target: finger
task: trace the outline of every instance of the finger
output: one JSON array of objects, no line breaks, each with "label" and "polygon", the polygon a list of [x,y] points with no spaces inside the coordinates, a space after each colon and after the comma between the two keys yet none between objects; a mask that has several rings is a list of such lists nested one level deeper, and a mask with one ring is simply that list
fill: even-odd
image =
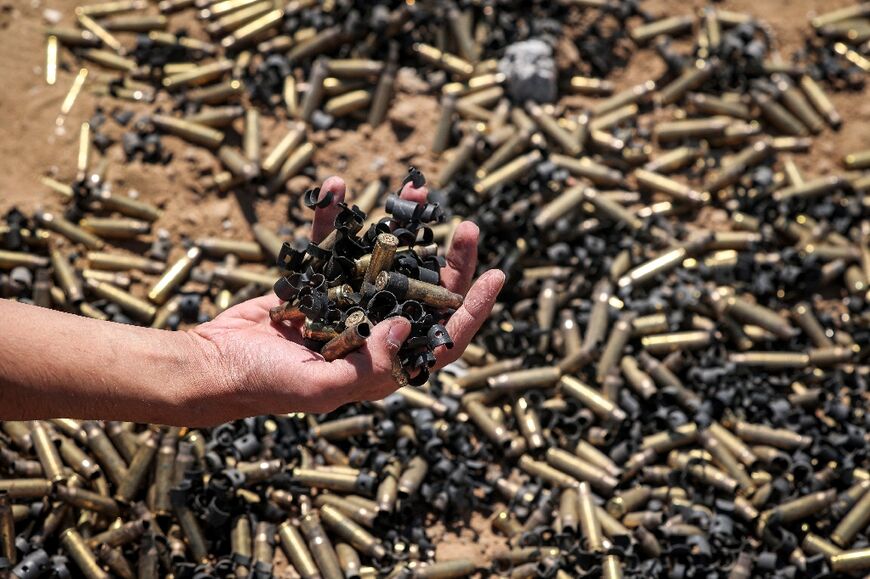
[{"label": "finger", "polygon": [[473,222],[465,221],[457,227],[446,256],[447,266],[441,270],[441,281],[443,286],[451,291],[464,295],[468,292],[477,264],[477,247],[479,235],[479,229]]},{"label": "finger", "polygon": [[331,192],[333,196],[332,200],[328,206],[321,208],[315,208],[312,229],[311,238],[313,243],[319,243],[331,232],[334,227],[334,222],[336,217],[339,212],[338,203],[343,202],[346,191],[346,184],[340,177],[332,176],[325,180],[321,188],[318,200],[322,200]]},{"label": "finger", "polygon": [[505,280],[505,274],[500,270],[489,270],[481,276],[469,291],[462,306],[452,315],[447,324],[447,330],[454,342],[454,347],[448,350],[442,346],[436,350],[437,368],[443,367],[459,358],[474,336],[489,315]]},{"label": "finger", "polygon": [[410,181],[404,185],[400,193],[400,198],[419,203],[426,203],[428,195],[428,187],[425,185],[419,188],[414,187],[413,183]]},{"label": "finger", "polygon": [[282,300],[273,292],[270,292],[266,295],[251,299],[241,303],[226,311],[230,311],[237,307],[242,306],[267,312],[273,307],[281,304]]},{"label": "finger", "polygon": [[327,362],[316,353],[308,350],[309,359],[293,364],[292,377],[287,377],[281,373],[281,380],[293,386],[293,403],[295,407],[290,411],[317,413],[325,413],[330,412],[343,405],[353,401],[347,394],[352,391],[352,386],[359,378],[354,367],[344,363]]},{"label": "finger", "polygon": [[398,386],[393,377],[393,363],[400,348],[410,334],[411,328],[409,320],[399,317],[395,317],[383,321],[375,326],[363,347],[345,357],[342,361],[353,367],[357,380],[350,387],[348,394],[353,400],[374,400],[382,398],[395,390]]},{"label": "finger", "polygon": [[262,320],[264,315],[268,316],[269,310],[273,307],[280,305],[282,301],[273,293],[271,292],[267,295],[245,301],[235,305],[220,313],[218,317],[222,319],[231,318],[235,318],[254,322]]},{"label": "finger", "polygon": [[271,320],[270,309],[281,306],[282,302],[274,293],[245,301],[230,308],[221,313],[216,319],[220,319],[225,327],[236,327],[241,328],[251,323],[259,324],[265,322],[264,328],[268,328],[275,334],[287,340],[298,343],[302,340],[299,322],[275,322]]}]

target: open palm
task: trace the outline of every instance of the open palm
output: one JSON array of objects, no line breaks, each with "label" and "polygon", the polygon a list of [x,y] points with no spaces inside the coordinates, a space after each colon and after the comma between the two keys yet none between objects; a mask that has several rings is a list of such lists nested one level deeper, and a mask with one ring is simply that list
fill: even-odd
[{"label": "open palm", "polygon": [[[271,322],[269,309],[280,304],[278,296],[271,294],[238,305],[224,312],[212,321],[198,326],[192,333],[202,339],[203,347],[210,350],[224,380],[222,386],[205,396],[207,408],[198,409],[215,422],[238,417],[265,413],[304,412],[326,412],[353,401],[382,399],[399,387],[392,375],[393,358],[410,332],[410,323],[402,318],[392,318],[377,324],[363,347],[341,359],[328,362],[318,353],[304,346],[299,326],[295,324]],[[441,270],[441,282],[447,289],[466,296],[464,304],[448,319],[447,328],[456,345],[450,351],[442,347],[436,350],[437,367],[442,367],[459,357],[488,315],[504,282],[503,272],[496,270],[487,271],[471,286],[477,260],[478,229],[472,222],[462,222],[456,231],[446,256],[447,266]],[[319,243],[330,231],[346,191],[345,183],[339,177],[329,177],[321,188],[321,198],[331,191],[334,197],[330,205],[316,209],[312,226],[312,242]],[[402,198],[424,203],[428,194],[426,187],[416,188],[408,182],[400,193]]]}]

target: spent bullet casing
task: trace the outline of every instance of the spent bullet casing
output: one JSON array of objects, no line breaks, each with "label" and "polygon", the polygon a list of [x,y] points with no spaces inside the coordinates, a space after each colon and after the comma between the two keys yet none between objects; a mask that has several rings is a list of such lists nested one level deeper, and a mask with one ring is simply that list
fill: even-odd
[{"label": "spent bullet casing", "polygon": [[151,119],[155,126],[164,131],[196,144],[209,148],[216,149],[221,145],[224,139],[224,134],[216,129],[186,120],[160,114],[151,115]]},{"label": "spent bullet casing", "polygon": [[636,169],[633,174],[640,186],[647,189],[665,194],[677,201],[699,204],[707,203],[710,198],[709,194],[697,191],[688,186],[666,176],[662,175],[643,169]]},{"label": "spent bullet casing", "polygon": [[486,435],[489,440],[503,449],[506,450],[511,446],[513,435],[503,424],[494,420],[486,407],[478,401],[474,400],[469,400],[464,404],[465,410],[473,423]]},{"label": "spent bullet casing", "polygon": [[282,188],[288,180],[299,173],[311,160],[316,149],[312,143],[303,143],[290,154],[281,166],[277,172],[268,183],[266,187],[268,191],[274,192]]},{"label": "spent bullet casing", "polygon": [[51,262],[56,280],[70,304],[77,305],[84,300],[84,294],[81,280],[66,256],[56,249],[52,249],[50,253]]},{"label": "spent bullet casing", "polygon": [[813,106],[825,119],[832,128],[837,129],[842,125],[842,118],[831,101],[818,84],[810,75],[804,74],[800,80],[800,86]]},{"label": "spent bullet casing", "polygon": [[529,389],[530,388],[542,388],[551,386],[556,383],[561,375],[559,368],[552,366],[547,366],[543,367],[510,371],[487,378],[486,382],[489,389],[498,392],[506,392]]},{"label": "spent bullet casing", "polygon": [[541,152],[536,150],[527,154],[521,155],[490,172],[476,182],[474,186],[475,192],[481,195],[487,194],[493,189],[506,183],[514,180],[531,171],[543,158]]},{"label": "spent bullet casing", "polygon": [[568,189],[549,203],[540,209],[534,219],[534,224],[539,228],[543,229],[551,225],[557,220],[563,217],[573,209],[579,206],[584,197],[586,187],[582,186],[576,186]]},{"label": "spent bullet casing", "polygon": [[477,368],[469,369],[466,373],[451,379],[453,384],[457,387],[463,389],[473,389],[481,387],[487,384],[487,380],[491,377],[516,370],[522,366],[523,360],[520,358],[511,358],[502,360]]},{"label": "spent bullet casing", "polygon": [[534,103],[529,103],[527,106],[528,111],[534,121],[545,135],[554,142],[566,153],[572,156],[576,156],[580,154],[583,149],[577,139],[569,132],[562,127],[555,118],[546,113],[542,107]]},{"label": "spent bullet casing", "polygon": [[63,465],[57,444],[52,438],[47,427],[39,421],[32,421],[30,434],[33,445],[45,476],[45,477],[53,482],[57,482],[63,480],[65,476],[63,472]]},{"label": "spent bullet casing", "polygon": [[463,297],[440,286],[420,281],[395,272],[382,271],[375,280],[375,287],[379,290],[389,291],[401,299],[416,300],[437,308],[450,309],[458,309],[463,304]]},{"label": "spent bullet casing", "polygon": [[369,528],[373,527],[379,512],[375,502],[361,497],[350,496],[346,497],[340,497],[336,495],[328,494],[319,495],[315,500],[315,506],[322,507],[325,505],[330,505],[335,508],[354,521],[364,526]]},{"label": "spent bullet casing", "polygon": [[343,573],[346,578],[355,578],[360,577],[361,562],[358,553],[352,546],[345,543],[338,543],[336,546],[336,551]]},{"label": "spent bullet casing", "polygon": [[768,445],[787,450],[792,450],[809,446],[812,442],[812,438],[784,429],[777,429],[764,425],[747,423],[742,421],[736,423],[734,427],[734,431],[739,438],[746,442],[758,444]]},{"label": "spent bullet casing", "polygon": [[590,180],[594,184],[605,187],[624,187],[624,178],[620,172],[607,166],[597,162],[588,157],[583,157],[579,159],[575,159],[564,155],[552,154],[549,159],[558,167],[566,169],[573,174]]},{"label": "spent bullet casing", "polygon": [[397,66],[395,59],[391,57],[391,61],[381,74],[372,96],[372,101],[367,119],[369,125],[376,127],[383,123],[387,115],[394,90]]},{"label": "spent bullet casing", "polygon": [[341,440],[366,433],[375,426],[376,420],[374,415],[358,415],[352,417],[321,423],[313,429],[316,435],[330,441]]},{"label": "spent bullet casing", "polygon": [[305,138],[305,129],[304,124],[298,123],[292,123],[290,129],[281,139],[270,152],[262,163],[262,169],[265,174],[270,176],[276,173],[291,154],[295,150],[300,146]]},{"label": "spent bullet casing", "polygon": [[579,481],[585,481],[592,485],[597,491],[607,495],[611,494],[618,484],[618,480],[608,474],[603,470],[579,458],[564,450],[556,448],[548,448],[546,455],[547,463],[551,466]]},{"label": "spent bullet casing", "polygon": [[848,573],[870,569],[870,548],[863,548],[840,552],[830,557],[831,567],[834,572],[844,572]]},{"label": "spent bullet casing", "polygon": [[163,213],[160,209],[148,203],[130,197],[112,193],[107,189],[103,189],[93,194],[94,199],[105,209],[116,211],[128,217],[153,222],[160,218]]},{"label": "spent bullet casing", "polygon": [[604,542],[602,529],[592,497],[589,483],[585,482],[581,482],[578,488],[578,517],[580,522],[581,534],[585,543],[585,547],[590,551],[599,552],[604,550]]},{"label": "spent bullet casing", "polygon": [[118,487],[115,493],[115,497],[119,502],[126,503],[133,499],[149,473],[154,458],[157,453],[157,443],[153,434],[149,433],[145,441],[140,444],[130,463],[125,479]]},{"label": "spent bullet casing", "polygon": [[534,449],[542,448],[545,443],[543,432],[537,413],[534,408],[530,405],[527,399],[523,397],[519,397],[514,404],[514,413],[517,420],[519,429],[526,440],[529,448]]},{"label": "spent bullet casing", "polygon": [[449,159],[443,166],[435,182],[442,185],[449,183],[456,173],[462,169],[471,159],[477,144],[478,136],[474,130],[465,134],[460,141],[457,147],[451,150]]},{"label": "spent bullet casing", "polygon": [[655,383],[650,375],[642,370],[635,359],[630,356],[623,356],[620,365],[620,369],[631,387],[643,398],[647,399],[653,396],[657,391]]},{"label": "spent bullet casing", "polygon": [[407,498],[416,494],[423,482],[428,471],[428,464],[425,459],[420,456],[414,456],[406,465],[399,478],[398,485],[398,494],[400,498]]},{"label": "spent bullet casing", "polygon": [[58,498],[64,502],[81,509],[95,512],[110,518],[117,517],[120,513],[120,505],[113,499],[91,491],[62,484],[56,487],[55,491]]},{"label": "spent bullet casing", "polygon": [[759,107],[765,119],[773,125],[778,130],[789,135],[798,136],[805,136],[809,134],[807,128],[790,112],[783,106],[769,95],[759,91],[755,91],[751,93],[753,102]]},{"label": "spent bullet casing", "polygon": [[766,368],[802,368],[810,365],[810,358],[808,354],[800,352],[777,352],[766,351],[762,352],[753,352],[731,353],[728,360],[739,365],[755,366]]},{"label": "spent bullet casing", "polygon": [[593,106],[591,111],[593,116],[599,116],[607,113],[626,105],[639,102],[654,91],[656,86],[654,81],[646,81],[615,94],[604,100],[597,103]]},{"label": "spent bullet casing", "polygon": [[115,448],[102,427],[93,422],[84,422],[83,427],[87,436],[87,443],[90,449],[111,481],[116,485],[120,485],[127,476],[127,464]]},{"label": "spent bullet casing", "polygon": [[10,499],[33,499],[46,497],[53,491],[53,483],[47,479],[39,478],[22,478],[18,479],[0,480],[0,492],[7,492]]},{"label": "spent bullet casing", "polygon": [[290,521],[286,521],[278,527],[278,536],[282,547],[287,557],[303,579],[315,579],[320,577],[320,572],[303,538],[296,525]]},{"label": "spent bullet casing", "polygon": [[59,451],[64,463],[87,480],[91,480],[103,475],[98,464],[82,450],[78,446],[75,442],[69,438],[62,436],[60,440]]},{"label": "spent bullet casing", "polygon": [[332,543],[324,530],[316,513],[311,513],[301,518],[300,527],[319,570],[324,579],[343,579],[343,575],[339,561]]},{"label": "spent bullet casing", "polygon": [[658,36],[664,35],[673,36],[691,30],[694,20],[694,16],[672,16],[633,28],[630,32],[631,38],[637,43],[642,44],[647,42]]},{"label": "spent bullet casing", "polygon": [[88,547],[80,534],[74,528],[69,528],[62,532],[60,538],[63,546],[81,572],[89,579],[107,579],[111,576],[101,568],[94,555],[93,551]]},{"label": "spent bullet casing", "polygon": [[602,384],[607,376],[621,358],[625,347],[632,333],[632,321],[636,315],[632,312],[623,314],[612,328],[596,366],[596,380]]},{"label": "spent bullet casing", "polygon": [[772,509],[761,513],[759,520],[759,525],[762,529],[767,523],[770,518],[775,517],[784,524],[804,519],[821,511],[826,509],[836,498],[836,491],[832,489],[825,491],[821,491],[813,493],[782,503],[776,506]]},{"label": "spent bullet casing", "polygon": [[216,104],[225,103],[241,96],[244,91],[244,84],[238,80],[229,80],[227,81],[186,91],[185,98],[192,103],[207,104]]},{"label": "spent bullet casing", "polygon": [[382,559],[386,554],[386,549],[377,539],[334,506],[326,504],[320,508],[320,515],[325,525],[356,549],[365,554],[376,559]]},{"label": "spent bullet casing", "polygon": [[579,529],[578,506],[578,492],[576,488],[565,488],[560,492],[559,517],[560,530],[564,533],[574,532]]},{"label": "spent bullet casing", "polygon": [[861,497],[840,521],[831,533],[830,537],[833,542],[845,548],[851,545],[856,535],[866,529],[870,523],[870,493],[865,491]]},{"label": "spent bullet casing", "polygon": [[105,241],[58,215],[44,211],[36,213],[36,218],[40,225],[65,237],[75,243],[80,243],[89,249],[94,250],[99,250],[105,245]]},{"label": "spent bullet casing", "polygon": [[134,238],[149,233],[150,229],[150,223],[136,219],[124,218],[85,218],[80,221],[80,226],[84,229],[102,238],[125,239]]},{"label": "spent bullet casing", "polygon": [[217,157],[229,171],[232,175],[243,182],[251,181],[259,175],[259,166],[244,155],[242,151],[226,145],[221,145],[217,152]]},{"label": "spent bullet casing", "polygon": [[15,526],[15,521],[13,507],[10,503],[10,496],[3,490],[0,494],[0,554],[6,561],[8,565],[14,565],[17,561],[17,556]]},{"label": "spent bullet casing", "polygon": [[624,411],[611,401],[607,399],[600,393],[573,376],[564,375],[559,379],[558,388],[560,392],[579,401],[602,419],[620,422],[627,417]]},{"label": "spent bullet casing", "polygon": [[86,279],[86,286],[89,291],[101,298],[112,302],[120,306],[123,310],[145,323],[150,323],[156,314],[158,308],[144,300],[139,299],[127,292],[109,283],[98,281],[94,279]]},{"label": "spent bullet casing", "polygon": [[186,254],[168,268],[158,281],[152,286],[148,293],[148,299],[159,305],[164,304],[179,285],[183,283],[202,255],[202,249],[194,245]]},{"label": "spent bullet casing", "polygon": [[570,80],[570,88],[572,92],[588,96],[607,96],[613,93],[614,87],[612,82],[608,80],[596,78],[579,76],[573,76]]},{"label": "spent bullet casing", "polygon": [[530,475],[538,477],[551,484],[558,487],[578,487],[580,481],[568,474],[544,462],[538,461],[527,455],[521,455],[518,461],[518,466]]},{"label": "spent bullet casing", "polygon": [[265,2],[262,7],[252,5],[250,15],[237,19],[240,24],[237,28],[235,23],[228,26],[224,24],[224,30],[234,29],[231,34],[221,39],[221,46],[228,50],[235,50],[253,43],[281,24],[286,13],[284,9],[276,9],[265,11],[272,6]]},{"label": "spent bullet casing", "polygon": [[448,147],[453,125],[453,119],[456,108],[456,97],[452,95],[444,95],[441,100],[441,110],[431,147],[432,152],[438,154],[442,153]]},{"label": "spent bullet casing", "polygon": [[687,350],[704,348],[710,344],[713,336],[707,331],[687,331],[685,332],[677,332],[645,336],[641,340],[642,345],[646,351],[654,355],[665,354],[680,350]]},{"label": "spent bullet casing", "polygon": [[349,325],[340,333],[329,341],[321,350],[321,354],[328,362],[342,357],[358,349],[364,345],[367,339],[371,334],[371,325],[367,322],[361,322],[355,324]]},{"label": "spent bullet casing", "polygon": [[649,450],[659,454],[664,454],[676,448],[693,443],[697,440],[698,430],[696,423],[688,423],[677,427],[671,431],[664,431],[644,437],[641,443],[642,450]]}]

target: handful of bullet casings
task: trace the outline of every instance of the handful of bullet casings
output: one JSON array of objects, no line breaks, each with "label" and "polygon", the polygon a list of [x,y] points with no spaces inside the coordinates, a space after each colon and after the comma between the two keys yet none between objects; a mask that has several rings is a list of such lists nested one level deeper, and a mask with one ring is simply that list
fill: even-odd
[{"label": "handful of bullet casings", "polygon": [[[285,303],[270,310],[272,322],[301,322],[301,336],[328,361],[343,357],[361,347],[369,336],[372,324],[394,316],[404,317],[411,322],[411,333],[398,353],[397,378],[401,384],[423,385],[429,380],[429,370],[435,363],[435,350],[441,346],[451,348],[453,343],[443,322],[462,305],[463,297],[440,285],[440,271],[444,259],[438,255],[432,232],[425,224],[442,222],[442,213],[438,204],[420,203],[400,198],[397,194],[386,199],[387,217],[367,224],[366,215],[359,207],[340,204],[334,230],[321,242],[296,248],[285,242],[278,260],[286,274],[275,283],[274,292]],[[312,208],[329,204],[332,198],[329,192],[318,202],[319,188],[306,193],[307,204]],[[410,183],[419,188],[425,184],[424,175],[412,167],[402,185]]]}]

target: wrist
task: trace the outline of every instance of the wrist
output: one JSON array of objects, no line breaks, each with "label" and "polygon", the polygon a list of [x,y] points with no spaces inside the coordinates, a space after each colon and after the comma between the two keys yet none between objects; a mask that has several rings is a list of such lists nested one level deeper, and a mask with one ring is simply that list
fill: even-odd
[{"label": "wrist", "polygon": [[147,367],[160,369],[151,374],[150,393],[154,416],[151,422],[178,425],[198,424],[207,420],[209,401],[225,388],[220,356],[215,344],[193,331],[160,331],[160,339],[155,341],[155,349],[152,353]]},{"label": "wrist", "polygon": [[252,365],[248,356],[235,347],[227,348],[220,332],[207,323],[190,330],[170,333],[177,342],[181,370],[176,373],[172,397],[167,403],[175,409],[174,419],[177,424],[191,426],[209,426],[230,420],[246,413],[250,415],[262,413],[262,407],[255,401],[255,395],[258,390],[253,384],[260,383],[250,374]]}]

